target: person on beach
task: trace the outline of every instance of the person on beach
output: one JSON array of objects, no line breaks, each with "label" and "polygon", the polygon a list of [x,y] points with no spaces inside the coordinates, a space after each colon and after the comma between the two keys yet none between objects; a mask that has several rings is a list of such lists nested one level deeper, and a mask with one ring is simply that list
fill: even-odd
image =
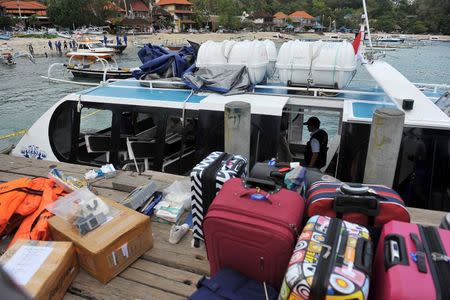
[{"label": "person on beach", "polygon": [[34,56],[34,49],[31,43],[28,45],[28,47],[29,51],[32,56]]},{"label": "person on beach", "polygon": [[104,45],[106,48],[107,44],[107,37],[108,36],[104,35],[103,40]]},{"label": "person on beach", "polygon": [[64,40],[64,45],[63,43],[64,47],[64,50],[67,50],[67,42],[68,41]]},{"label": "person on beach", "polygon": [[120,35],[116,35],[116,39],[117,45],[121,45],[122,43],[121,44],[121,40],[119,36]]},{"label": "person on beach", "polygon": [[308,131],[311,132],[311,136],[306,148],[305,157],[305,162],[308,167],[315,168],[323,168],[326,164],[328,145],[328,134],[322,129],[320,129],[320,120],[314,116],[309,118],[307,122],[303,125],[307,125]]},{"label": "person on beach", "polygon": [[124,43],[127,47],[127,37],[126,33],[123,37]]},{"label": "person on beach", "polygon": [[51,40],[49,40],[48,43],[49,49],[52,51],[53,50],[53,46]]},{"label": "person on beach", "polygon": [[72,41],[69,41],[69,48],[72,49],[73,49],[72,45]]}]

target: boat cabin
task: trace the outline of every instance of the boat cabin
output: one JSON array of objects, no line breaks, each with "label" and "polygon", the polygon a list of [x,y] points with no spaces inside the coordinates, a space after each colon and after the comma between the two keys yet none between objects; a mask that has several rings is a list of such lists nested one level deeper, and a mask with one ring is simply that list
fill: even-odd
[{"label": "boat cabin", "polygon": [[[44,114],[32,127],[13,151],[14,155],[99,166],[106,163],[112,163],[118,168],[141,170],[148,169],[185,175],[202,159],[211,152],[224,149],[224,105],[232,101],[244,101],[251,104],[251,138],[250,166],[257,161],[265,161],[277,156],[283,112],[289,118],[288,143],[295,160],[302,161],[304,146],[310,137],[303,123],[310,116],[318,116],[329,135],[327,166],[321,170],[348,182],[363,182],[364,173],[373,112],[380,107],[402,108],[401,100],[409,97],[414,100],[414,109],[405,111],[405,121],[394,186],[409,206],[446,210],[450,208],[450,119],[422,93],[408,81],[380,62],[366,68],[377,81],[377,88],[339,90],[311,89],[276,85],[256,86],[253,92],[228,96],[212,93],[195,92],[185,89],[172,87],[183,85],[179,82],[147,82],[132,80],[109,81],[97,87],[68,95]],[[392,79],[385,74],[393,74]]]}]

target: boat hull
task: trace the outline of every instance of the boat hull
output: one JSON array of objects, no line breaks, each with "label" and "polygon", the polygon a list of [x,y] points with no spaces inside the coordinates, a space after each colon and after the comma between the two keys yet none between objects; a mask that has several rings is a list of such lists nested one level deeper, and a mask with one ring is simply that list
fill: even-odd
[{"label": "boat hull", "polygon": [[[74,77],[81,78],[88,78],[103,79],[104,71],[100,70],[80,70],[71,68],[67,68],[67,70],[71,71]],[[125,79],[130,78],[132,77],[132,73],[131,71],[127,71],[121,70],[123,71],[108,71],[106,75],[107,80],[108,79]]]}]

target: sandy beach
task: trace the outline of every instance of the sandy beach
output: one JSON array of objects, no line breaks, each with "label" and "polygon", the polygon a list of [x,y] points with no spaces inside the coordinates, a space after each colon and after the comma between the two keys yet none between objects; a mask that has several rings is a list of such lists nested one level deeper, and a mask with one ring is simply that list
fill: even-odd
[{"label": "sandy beach", "polygon": [[[355,34],[325,33],[321,35],[313,33],[293,34],[273,32],[241,32],[239,33],[161,33],[149,35],[128,35],[128,45],[134,45],[147,43],[169,45],[181,45],[186,44],[188,40],[200,43],[209,40],[219,41],[229,39],[235,40],[254,39],[270,39],[282,41],[292,39],[322,39],[337,35],[342,38],[352,40]],[[55,47],[52,52],[48,46],[49,39],[37,38],[21,38],[15,37],[8,41],[0,41],[0,44],[6,44],[14,50],[14,52],[21,51],[28,51],[28,45],[32,44],[35,54],[39,55],[50,54],[48,55],[56,54]],[[425,40],[429,40],[430,35],[405,35],[409,38]],[[89,38],[95,40],[103,39],[103,35],[88,35],[83,38]],[[442,40],[446,40],[450,41],[450,36],[436,36]],[[50,39],[53,43],[58,40],[63,42],[64,38],[59,37],[54,39]],[[115,35],[107,35],[109,40],[115,40]],[[372,38],[376,38],[377,34],[373,34]],[[384,34],[378,34],[380,36]]]}]

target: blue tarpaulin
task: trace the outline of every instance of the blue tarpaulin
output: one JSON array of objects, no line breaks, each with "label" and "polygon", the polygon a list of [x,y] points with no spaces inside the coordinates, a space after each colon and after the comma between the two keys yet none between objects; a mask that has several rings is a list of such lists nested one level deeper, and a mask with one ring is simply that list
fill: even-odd
[{"label": "blue tarpaulin", "polygon": [[180,77],[192,66],[196,59],[198,47],[189,46],[185,46],[177,52],[171,51],[163,47],[147,44],[138,52],[138,56],[143,64],[140,69],[133,72],[133,76],[137,79],[140,79],[149,74],[156,74],[163,78],[176,77]]}]

